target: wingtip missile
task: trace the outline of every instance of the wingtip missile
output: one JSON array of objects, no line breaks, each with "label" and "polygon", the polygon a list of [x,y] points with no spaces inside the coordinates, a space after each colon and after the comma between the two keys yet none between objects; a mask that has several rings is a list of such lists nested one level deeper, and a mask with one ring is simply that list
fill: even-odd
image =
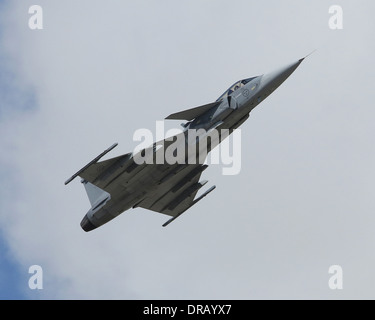
[{"label": "wingtip missile", "polygon": [[106,154],[115,148],[118,144],[119,143],[114,143],[114,144],[104,151],[91,161],[85,166],[68,179],[66,180],[64,184],[66,185],[76,178],[81,173],[93,164],[97,162]]},{"label": "wingtip missile", "polygon": [[[189,206],[184,210],[164,223],[162,226],[165,227],[168,225],[180,216],[187,210],[190,208],[206,196],[217,187],[214,185],[206,191],[200,196],[192,202],[190,206]],[[206,182],[208,181],[204,181],[204,184],[208,183]]]}]

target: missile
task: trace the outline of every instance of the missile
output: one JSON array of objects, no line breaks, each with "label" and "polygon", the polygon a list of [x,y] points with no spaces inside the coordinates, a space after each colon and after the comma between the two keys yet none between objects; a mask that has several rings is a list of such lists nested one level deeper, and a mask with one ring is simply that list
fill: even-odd
[{"label": "missile", "polygon": [[76,178],[78,176],[84,171],[92,165],[99,161],[102,157],[113,149],[118,145],[118,143],[114,143],[113,145],[100,154],[85,166],[76,173],[71,177],[67,180],[65,181],[65,185],[66,185]]},{"label": "missile", "polygon": [[175,216],[170,219],[161,226],[165,227],[176,219],[181,215],[187,210],[197,203],[199,201],[206,196],[217,187],[214,185],[205,192],[199,197],[192,202],[188,207],[181,212],[179,213]]}]

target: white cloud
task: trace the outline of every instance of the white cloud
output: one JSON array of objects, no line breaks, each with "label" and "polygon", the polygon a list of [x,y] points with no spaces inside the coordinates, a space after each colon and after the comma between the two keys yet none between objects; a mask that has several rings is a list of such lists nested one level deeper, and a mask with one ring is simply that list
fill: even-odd
[{"label": "white cloud", "polygon": [[[375,262],[367,253],[373,250],[374,198],[371,193],[374,157],[372,145],[373,91],[365,83],[371,81],[374,46],[370,40],[371,30],[362,24],[359,13],[366,15],[368,10],[345,2],[344,30],[337,34],[328,29],[328,6],[322,1],[307,5],[296,0],[290,8],[273,1],[269,5],[240,2],[235,5],[226,1],[208,2],[164,3],[103,1],[58,2],[38,1],[44,10],[44,30],[30,31],[27,26],[29,0],[22,3],[9,3],[4,24],[4,42],[20,87],[35,89],[36,109],[13,112],[11,117],[2,116],[0,132],[2,175],[2,190],[1,225],[13,252],[22,267],[40,263],[45,273],[45,283],[41,298],[239,298],[337,298],[328,288],[328,266],[341,263],[344,270],[344,297],[372,297],[372,289],[364,282],[375,283],[371,271]],[[154,122],[173,112],[214,100],[235,80],[265,72],[306,54],[323,42],[324,46],[302,64],[293,76],[252,114],[242,130],[242,173],[234,177],[222,177],[218,167],[209,168],[204,174],[218,189],[167,228],[160,228],[167,217],[140,209],[127,212],[108,224],[90,233],[83,233],[78,224],[90,205],[81,185],[76,181],[65,187],[63,181],[113,142],[121,143],[111,156],[127,152],[135,147],[131,140],[134,130],[143,127],[154,128]]]}]

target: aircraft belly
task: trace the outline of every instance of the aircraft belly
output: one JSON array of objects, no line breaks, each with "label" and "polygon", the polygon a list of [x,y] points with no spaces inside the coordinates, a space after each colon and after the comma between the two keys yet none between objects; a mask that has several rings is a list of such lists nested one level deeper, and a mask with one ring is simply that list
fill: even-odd
[{"label": "aircraft belly", "polygon": [[124,211],[129,209],[134,206],[137,202],[141,201],[145,196],[158,186],[158,182],[161,178],[164,173],[158,170],[155,170],[155,165],[146,165],[146,167],[135,177],[128,180],[124,175],[122,179],[118,179],[111,187],[111,195],[113,200],[115,204],[112,211],[117,215]]}]

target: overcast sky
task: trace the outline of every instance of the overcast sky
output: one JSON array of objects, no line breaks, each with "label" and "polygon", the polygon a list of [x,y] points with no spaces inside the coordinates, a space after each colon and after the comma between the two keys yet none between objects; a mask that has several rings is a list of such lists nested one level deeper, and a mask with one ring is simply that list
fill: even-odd
[{"label": "overcast sky", "polygon": [[[374,68],[375,45],[373,39],[375,5],[373,1],[301,1],[297,0],[239,1],[33,1],[0,1],[0,298],[43,299],[258,299],[262,298],[307,299],[375,298],[375,227]],[[223,176],[220,164],[211,166],[201,176],[217,189],[165,229],[161,227],[168,216],[138,208],[128,211],[104,226],[89,233],[84,233],[78,224],[91,205],[79,180],[64,187],[64,181],[98,154],[115,142],[120,144],[106,158],[130,152],[136,145],[131,136],[139,128],[155,129],[155,122],[174,112],[212,102],[230,85],[237,80],[265,73],[302,57],[317,49],[278,90],[252,112],[249,120],[242,127],[242,170],[238,176]],[[29,7],[35,3],[43,7],[43,30],[29,30]],[[340,265],[343,271],[344,290],[331,290],[328,285],[330,265]],[[343,8],[343,30],[330,30],[328,23],[330,6],[337,4]],[[43,290],[31,290],[28,285],[30,265],[40,265],[43,270]]]}]

